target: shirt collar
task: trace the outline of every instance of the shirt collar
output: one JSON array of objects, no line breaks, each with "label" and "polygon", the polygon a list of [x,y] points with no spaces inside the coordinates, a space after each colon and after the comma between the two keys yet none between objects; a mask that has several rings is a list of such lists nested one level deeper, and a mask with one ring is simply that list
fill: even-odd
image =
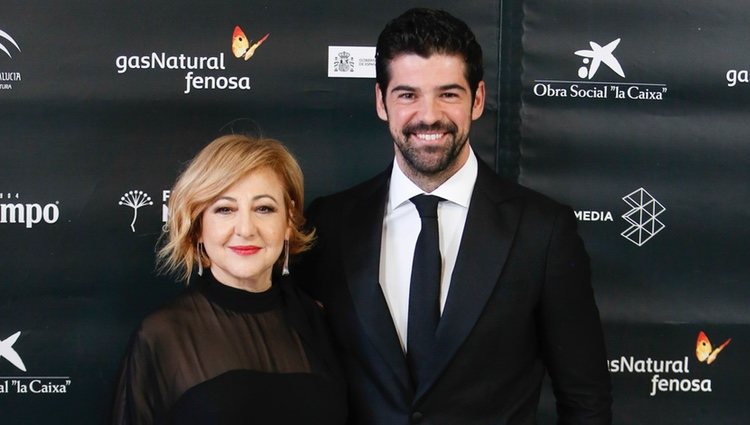
[{"label": "shirt collar", "polygon": [[[469,156],[465,164],[451,177],[432,192],[430,193],[437,196],[466,208],[468,208],[471,196],[478,172],[478,163],[473,150],[469,146]],[[420,194],[425,193],[417,186],[403,173],[395,159],[390,180],[389,193],[388,212],[392,211],[407,202],[413,197]]]}]

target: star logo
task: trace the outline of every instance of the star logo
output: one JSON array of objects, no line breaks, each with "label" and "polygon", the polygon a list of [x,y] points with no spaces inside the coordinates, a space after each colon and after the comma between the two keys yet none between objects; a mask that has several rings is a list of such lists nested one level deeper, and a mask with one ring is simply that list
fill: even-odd
[{"label": "star logo", "polygon": [[18,354],[13,348],[13,346],[22,332],[18,331],[4,340],[0,340],[0,358],[5,358],[12,364],[19,369],[26,372],[26,368],[22,360]]},{"label": "star logo", "polygon": [[625,78],[625,74],[617,59],[614,57],[613,52],[622,40],[619,38],[601,47],[597,42],[590,41],[591,50],[579,50],[573,53],[583,58],[584,66],[580,67],[578,71],[579,77],[585,79],[592,79],[602,63],[607,66],[621,77]]}]

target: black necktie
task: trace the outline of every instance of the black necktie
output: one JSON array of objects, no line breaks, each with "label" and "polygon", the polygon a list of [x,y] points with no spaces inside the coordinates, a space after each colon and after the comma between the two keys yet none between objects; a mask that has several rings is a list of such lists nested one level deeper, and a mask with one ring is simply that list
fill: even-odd
[{"label": "black necktie", "polygon": [[421,221],[421,229],[417,241],[412,266],[409,301],[407,339],[407,359],[415,386],[424,380],[425,374],[429,369],[429,360],[434,350],[435,333],[440,316],[439,301],[441,278],[441,257],[439,249],[439,236],[437,216],[437,207],[442,198],[430,195],[419,195],[411,198],[411,202],[415,205],[419,213]]}]

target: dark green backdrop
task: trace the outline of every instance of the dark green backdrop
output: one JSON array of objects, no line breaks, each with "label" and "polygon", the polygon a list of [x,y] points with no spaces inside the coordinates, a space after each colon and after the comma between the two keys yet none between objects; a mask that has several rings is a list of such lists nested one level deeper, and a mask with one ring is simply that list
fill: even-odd
[{"label": "dark green backdrop", "polygon": [[[605,327],[615,393],[615,424],[748,423],[749,415],[743,405],[743,385],[750,377],[741,360],[748,355],[748,203],[748,80],[750,56],[745,34],[750,8],[725,0],[709,4],[679,1],[625,2],[543,1],[319,2],[315,3],[246,1],[182,2],[57,2],[0,0],[0,61],[0,277],[0,341],[22,332],[13,346],[23,360],[26,372],[0,357],[0,412],[3,424],[105,424],[116,373],[130,334],[141,318],[175,294],[179,285],[154,273],[153,251],[162,223],[164,196],[184,163],[211,139],[231,131],[266,135],[286,142],[305,169],[307,200],[347,187],[381,170],[391,159],[390,135],[374,111],[372,78],[328,78],[328,46],[372,46],[386,21],[413,5],[445,8],[472,25],[484,49],[489,104],[471,132],[473,148],[501,174],[570,204],[580,216],[580,229],[592,257],[594,285]],[[222,59],[223,69],[121,69],[118,57],[201,57]],[[603,63],[590,79],[579,76],[579,68],[591,69],[576,52],[618,40],[612,53],[625,77]],[[252,38],[271,33],[249,62],[230,55],[231,34],[237,24]],[[732,341],[712,365],[698,362],[694,353],[697,334],[703,330],[715,345],[731,337]],[[247,82],[251,89],[185,89],[195,76]],[[128,191],[145,191],[152,203],[136,210],[117,203]],[[688,372],[653,371],[644,365],[677,360],[688,364]],[[554,424],[554,400],[545,389],[539,423]],[[617,98],[616,92],[658,92],[661,99]],[[581,87],[606,98],[572,97]],[[652,391],[672,381],[675,391]],[[621,235],[632,226],[641,239]],[[633,192],[637,202],[622,199]]]}]

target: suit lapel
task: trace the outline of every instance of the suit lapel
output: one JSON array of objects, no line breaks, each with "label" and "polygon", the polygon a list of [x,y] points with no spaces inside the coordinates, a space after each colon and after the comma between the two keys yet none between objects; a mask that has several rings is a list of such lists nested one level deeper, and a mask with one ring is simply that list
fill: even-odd
[{"label": "suit lapel", "polygon": [[344,256],[346,278],[355,308],[365,331],[377,350],[405,388],[410,388],[411,384],[405,359],[390,313],[379,283],[380,255],[382,236],[382,226],[387,196],[389,171],[382,178],[356,201],[343,235],[342,245],[345,249]]},{"label": "suit lapel", "polygon": [[510,249],[520,215],[518,208],[509,208],[499,205],[502,200],[498,196],[498,179],[491,170],[480,161],[479,173],[472,196],[447,299],[436,333],[436,347],[431,377],[417,388],[416,398],[423,396],[443,372],[446,367],[475,325],[497,283]]}]

